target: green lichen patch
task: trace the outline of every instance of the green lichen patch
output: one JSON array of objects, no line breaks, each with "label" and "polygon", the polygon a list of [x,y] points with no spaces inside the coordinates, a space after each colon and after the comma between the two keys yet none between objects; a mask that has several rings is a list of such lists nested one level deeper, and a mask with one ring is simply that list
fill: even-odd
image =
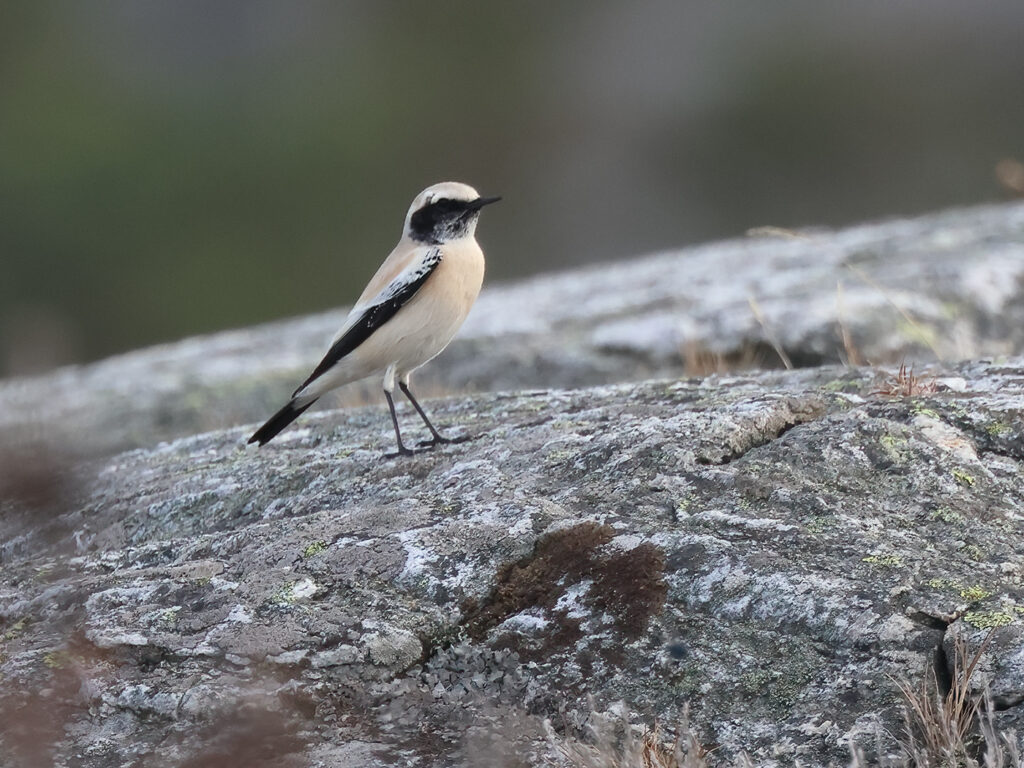
[{"label": "green lichen patch", "polygon": [[558,463],[566,461],[574,456],[576,452],[568,449],[559,449],[552,451],[545,456],[546,460],[551,463]]},{"label": "green lichen patch", "polygon": [[822,516],[810,518],[805,525],[805,529],[808,533],[817,534],[823,533],[828,530],[835,527],[836,523],[834,519]]},{"label": "green lichen patch", "polygon": [[464,505],[460,500],[451,498],[441,498],[433,501],[432,504],[433,508],[439,513],[446,516],[454,516],[459,514],[462,510]]},{"label": "green lichen patch", "polygon": [[963,547],[961,551],[971,560],[975,562],[986,562],[988,559],[984,550],[980,547],[974,544],[968,544]]},{"label": "green lichen patch", "polygon": [[269,603],[278,607],[289,607],[306,600],[313,596],[317,590],[316,584],[308,578],[283,583],[269,599]]},{"label": "green lichen patch", "polygon": [[5,643],[11,641],[23,631],[27,624],[27,619],[24,616],[12,624],[0,637],[0,641]]},{"label": "green lichen patch", "polygon": [[940,507],[932,512],[930,516],[933,520],[939,521],[951,524],[961,524],[965,522],[965,517],[958,512],[947,507]]},{"label": "green lichen patch", "polygon": [[760,668],[742,675],[739,680],[740,686],[746,696],[751,697],[766,697],[774,707],[783,708],[791,706],[796,700],[811,678],[804,670],[800,670],[801,674],[795,676],[788,674],[790,670]]},{"label": "green lichen patch", "polygon": [[933,419],[937,421],[941,421],[941,416],[938,412],[923,405],[924,404],[917,403],[911,409],[913,414]]},{"label": "green lichen patch", "polygon": [[979,601],[991,596],[994,593],[977,585],[976,585],[960,589],[960,596],[963,598],[973,602]]},{"label": "green lichen patch", "polygon": [[963,588],[962,584],[959,580],[944,578],[933,578],[924,582],[926,586],[936,589],[956,589],[958,590]]},{"label": "green lichen patch", "polygon": [[976,484],[976,480],[972,475],[961,469],[954,469],[952,473],[954,480],[960,485],[964,487],[972,487]]},{"label": "green lichen patch", "polygon": [[307,545],[302,552],[302,556],[305,560],[311,558],[321,553],[327,549],[327,543],[322,540],[317,540]]},{"label": "green lichen patch", "polygon": [[835,393],[858,393],[862,387],[862,383],[858,380],[842,379],[835,379],[822,385],[821,389],[826,392]]},{"label": "green lichen patch", "polygon": [[880,442],[887,452],[898,458],[902,456],[904,446],[908,445],[909,441],[908,436],[901,434],[893,434],[883,434],[880,438]]},{"label": "green lichen patch", "polygon": [[993,421],[985,425],[984,429],[987,434],[993,437],[997,437],[1012,431],[1011,427],[1001,422]]},{"label": "green lichen patch", "polygon": [[66,649],[56,649],[44,655],[43,660],[44,665],[51,669],[61,669],[67,666],[71,661],[71,657]]},{"label": "green lichen patch", "polygon": [[990,629],[1005,626],[1013,623],[1014,619],[1013,615],[1006,611],[993,611],[971,611],[963,614],[963,618],[965,622],[978,629]]}]

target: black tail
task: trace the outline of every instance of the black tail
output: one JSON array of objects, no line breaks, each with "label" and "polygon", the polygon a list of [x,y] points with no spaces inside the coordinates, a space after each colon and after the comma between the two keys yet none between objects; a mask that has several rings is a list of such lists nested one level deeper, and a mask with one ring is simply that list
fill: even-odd
[{"label": "black tail", "polygon": [[261,427],[253,435],[247,443],[257,442],[262,446],[271,440],[291,423],[315,402],[314,400],[304,405],[297,407],[291,402],[286,405],[275,414]]}]

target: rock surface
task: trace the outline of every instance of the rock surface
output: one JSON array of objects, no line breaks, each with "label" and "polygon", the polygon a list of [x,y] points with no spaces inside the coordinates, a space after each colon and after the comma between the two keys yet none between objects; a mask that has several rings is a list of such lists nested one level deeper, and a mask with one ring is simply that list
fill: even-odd
[{"label": "rock surface", "polygon": [[[674,723],[687,702],[697,735],[723,762],[744,750],[760,765],[845,763],[851,746],[891,754],[903,725],[896,679],[916,680],[931,665],[945,678],[954,635],[976,650],[992,626],[978,681],[990,684],[998,727],[1024,733],[1024,482],[1024,360],[952,366],[912,382],[877,370],[828,368],[453,398],[430,403],[439,421],[476,439],[403,459],[382,459],[393,439],[379,408],[316,413],[263,449],[245,449],[246,428],[212,432],[55,469],[67,481],[58,495],[24,493],[4,502],[0,586],[0,753],[55,766],[220,765],[227,755],[257,765],[257,755],[287,755],[273,765],[354,766],[550,765],[542,719],[566,734],[580,732],[594,711],[624,712],[635,723]],[[33,476],[23,487],[49,486]]]},{"label": "rock surface", "polygon": [[[940,687],[950,683],[959,641],[980,658],[972,686],[991,695],[993,721],[1024,749],[1024,358],[1024,334],[1024,204],[956,211],[832,232],[775,233],[488,289],[458,342],[424,373],[422,393],[464,393],[429,405],[439,423],[476,439],[399,460],[382,458],[394,442],[381,407],[312,412],[264,449],[245,448],[245,438],[305,374],[340,321],[340,312],[179,342],[30,380],[0,382],[0,764],[71,768],[245,766],[559,766],[557,744],[608,718],[672,727],[688,708],[695,733],[721,764],[745,751],[760,765],[845,763],[852,747],[881,763],[897,753],[903,718],[897,680],[917,681],[930,669]],[[826,365],[841,360],[920,361],[917,373]],[[348,392],[346,402],[370,401],[375,382]],[[744,368],[780,367],[785,356],[798,370],[736,373]],[[940,362],[974,356],[987,362]]]},{"label": "rock surface", "polygon": [[[486,288],[459,337],[444,355],[417,375],[423,395],[545,387],[567,388],[758,367],[783,367],[776,346],[799,368],[843,361],[881,363],[963,359],[1010,354],[1024,350],[1024,202],[955,211],[840,230],[770,233]],[[339,311],[160,346],[33,379],[0,382],[0,434],[57,431],[60,441],[82,453],[113,452],[194,433],[260,421],[277,409],[322,354],[345,314]],[[377,397],[378,381],[324,399],[323,407],[362,403]],[[515,258],[515,254],[491,254],[492,259]]]}]

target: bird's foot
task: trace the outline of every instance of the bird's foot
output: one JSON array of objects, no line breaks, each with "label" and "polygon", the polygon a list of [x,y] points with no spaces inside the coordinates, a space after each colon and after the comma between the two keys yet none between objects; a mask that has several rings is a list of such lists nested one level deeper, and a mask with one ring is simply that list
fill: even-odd
[{"label": "bird's foot", "polygon": [[430,440],[421,442],[417,444],[419,448],[428,449],[440,444],[456,444],[465,442],[470,440],[472,436],[466,435],[453,438],[449,438],[439,435],[437,435]]}]

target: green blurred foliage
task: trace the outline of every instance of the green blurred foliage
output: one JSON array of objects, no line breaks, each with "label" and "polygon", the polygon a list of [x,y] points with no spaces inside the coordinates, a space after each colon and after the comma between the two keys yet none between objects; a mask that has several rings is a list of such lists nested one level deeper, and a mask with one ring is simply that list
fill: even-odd
[{"label": "green blurred foliage", "polygon": [[341,305],[350,302],[397,238],[408,201],[429,182],[456,178],[506,198],[481,223],[491,280],[741,232],[751,225],[833,223],[998,197],[991,168],[1002,156],[1024,157],[1024,54],[1011,21],[1024,21],[1017,5],[997,3],[966,18],[940,2],[924,15],[877,7],[836,15],[794,0],[756,11],[720,3],[271,2],[39,1],[4,6],[0,36],[0,374],[23,373],[68,360],[86,360],[161,340]]}]

